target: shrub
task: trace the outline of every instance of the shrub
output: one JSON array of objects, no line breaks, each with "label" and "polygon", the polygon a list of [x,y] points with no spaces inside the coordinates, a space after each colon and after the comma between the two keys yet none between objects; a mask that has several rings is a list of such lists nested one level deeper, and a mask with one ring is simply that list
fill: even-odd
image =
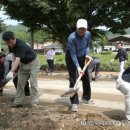
[{"label": "shrub", "polygon": [[119,63],[101,63],[100,67],[100,71],[119,71]]}]

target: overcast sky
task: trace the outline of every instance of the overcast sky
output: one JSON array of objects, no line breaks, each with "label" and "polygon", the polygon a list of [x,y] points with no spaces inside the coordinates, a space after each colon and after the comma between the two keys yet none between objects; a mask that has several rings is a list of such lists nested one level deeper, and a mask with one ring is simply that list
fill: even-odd
[{"label": "overcast sky", "polygon": [[3,21],[4,19],[4,23],[7,25],[17,25],[18,23],[18,21],[14,20],[12,20],[9,18],[10,17],[4,14],[5,12],[4,11],[0,11],[0,19],[1,17]]}]

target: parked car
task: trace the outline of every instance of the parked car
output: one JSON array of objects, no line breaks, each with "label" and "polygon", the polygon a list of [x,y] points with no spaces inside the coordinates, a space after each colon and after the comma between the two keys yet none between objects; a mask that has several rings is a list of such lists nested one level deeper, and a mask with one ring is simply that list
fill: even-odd
[{"label": "parked car", "polygon": [[61,49],[55,49],[55,54],[57,55],[61,55],[63,52],[63,50]]}]

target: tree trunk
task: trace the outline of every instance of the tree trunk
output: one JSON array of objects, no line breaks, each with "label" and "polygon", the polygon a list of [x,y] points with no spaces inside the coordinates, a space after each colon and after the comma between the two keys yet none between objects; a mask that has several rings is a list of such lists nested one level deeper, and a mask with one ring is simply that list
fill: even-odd
[{"label": "tree trunk", "polygon": [[34,30],[30,29],[30,43],[33,50],[34,48]]},{"label": "tree trunk", "polygon": [[102,52],[104,49],[104,45],[101,46],[102,50],[101,48]]}]

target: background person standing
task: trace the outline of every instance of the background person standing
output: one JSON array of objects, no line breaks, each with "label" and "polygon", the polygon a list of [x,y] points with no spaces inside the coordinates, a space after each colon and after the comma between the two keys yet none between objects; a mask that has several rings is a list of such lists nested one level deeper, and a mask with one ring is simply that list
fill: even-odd
[{"label": "background person standing", "polygon": [[111,60],[112,63],[113,61],[119,59],[120,65],[120,72],[123,73],[125,69],[124,70],[125,66],[125,62],[126,63],[128,59],[128,55],[125,48],[123,48],[123,43],[118,43],[116,47],[118,50],[118,52],[114,59]]},{"label": "background person standing", "polygon": [[[83,73],[82,69],[83,69],[85,62],[85,57],[89,57],[88,54],[89,54],[89,50],[91,35],[89,31],[87,31],[87,21],[84,19],[80,19],[77,21],[76,30],[76,31],[71,33],[68,38],[68,41],[66,49],[66,65],[68,70],[69,76],[69,80],[70,84],[69,87],[72,88],[73,88],[76,81],[77,77],[80,73]],[[93,103],[93,101],[91,99],[91,90],[89,76],[87,68],[82,78],[81,79],[83,84],[83,88],[82,101],[86,103]],[[71,104],[72,105],[71,108],[72,111],[77,112],[78,110],[77,104],[79,104],[79,100],[77,92],[73,97],[70,98]]]},{"label": "background person standing", "polygon": [[54,70],[54,59],[55,53],[54,48],[51,48],[51,49],[47,51],[46,55],[48,66],[48,68],[47,73],[48,73],[52,74]]}]

